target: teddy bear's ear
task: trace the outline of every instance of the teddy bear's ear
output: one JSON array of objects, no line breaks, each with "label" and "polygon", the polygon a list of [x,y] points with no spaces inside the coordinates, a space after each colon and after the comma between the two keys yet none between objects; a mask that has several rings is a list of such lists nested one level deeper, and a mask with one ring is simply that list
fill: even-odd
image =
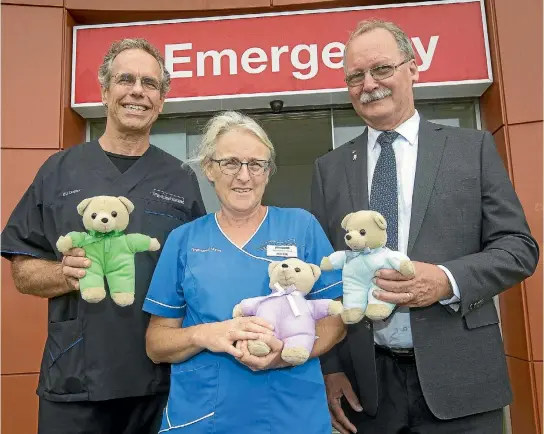
[{"label": "teddy bear's ear", "polygon": [[348,221],[352,217],[353,213],[348,213],[343,219],[341,223],[341,225],[342,229],[346,229]]},{"label": "teddy bear's ear", "polygon": [[123,204],[127,209],[129,214],[134,210],[134,206],[132,202],[128,199],[122,196],[119,196],[118,198]]},{"label": "teddy bear's ear", "polygon": [[268,271],[269,276],[271,275],[273,271],[281,262],[279,261],[274,261],[269,264]]},{"label": "teddy bear's ear", "polygon": [[318,280],[321,274],[321,270],[320,267],[314,264],[308,264],[311,268],[313,274],[316,281]]},{"label": "teddy bear's ear", "polygon": [[375,212],[373,217],[375,222],[380,229],[385,230],[387,227],[387,223],[385,219],[380,213],[376,212]]},{"label": "teddy bear's ear", "polygon": [[92,201],[94,197],[90,197],[92,198],[87,198],[80,202],[77,207],[78,214],[82,216],[83,215],[85,210],[90,203]]}]

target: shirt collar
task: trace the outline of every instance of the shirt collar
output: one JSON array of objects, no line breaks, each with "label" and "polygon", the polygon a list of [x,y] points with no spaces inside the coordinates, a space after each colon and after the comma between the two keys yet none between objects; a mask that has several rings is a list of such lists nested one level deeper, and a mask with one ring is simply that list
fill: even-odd
[{"label": "shirt collar", "polygon": [[[397,127],[395,130],[397,132],[411,145],[416,145],[419,130],[420,118],[419,114],[416,109],[413,116],[408,119]],[[378,136],[384,131],[377,130],[372,128],[373,127],[368,126],[368,145],[370,150],[374,149],[376,145]]]}]

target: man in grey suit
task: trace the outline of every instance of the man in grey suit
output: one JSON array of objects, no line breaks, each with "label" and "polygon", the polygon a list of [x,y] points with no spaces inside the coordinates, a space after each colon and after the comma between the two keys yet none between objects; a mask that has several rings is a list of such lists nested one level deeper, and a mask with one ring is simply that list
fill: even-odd
[{"label": "man in grey suit", "polygon": [[393,23],[371,20],[360,23],[346,44],[344,67],[351,101],[355,110],[368,126],[362,135],[317,160],[312,187],[312,209],[337,251],[346,249],[341,222],[346,213],[371,208],[382,213],[388,221],[388,247],[408,254],[415,264],[415,277],[409,280],[393,270],[380,270],[377,275],[375,297],[400,306],[387,320],[371,322],[367,319],[348,327],[347,338],[321,359],[333,424],[341,433],[356,432],[371,434],[417,433],[422,434],[462,433],[495,434],[502,432],[502,409],[512,398],[503,346],[493,297],[532,274],[538,261],[539,249],[529,230],[522,208],[496,149],[492,136],[487,132],[441,126],[421,119],[415,108],[412,85],[419,79],[410,39]]}]

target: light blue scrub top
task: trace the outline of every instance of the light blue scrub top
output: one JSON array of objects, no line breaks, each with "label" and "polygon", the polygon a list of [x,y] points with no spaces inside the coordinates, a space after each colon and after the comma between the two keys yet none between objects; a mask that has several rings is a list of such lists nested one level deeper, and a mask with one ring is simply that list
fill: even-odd
[{"label": "light blue scrub top", "polygon": [[[243,299],[269,294],[268,264],[272,261],[279,261],[286,258],[267,256],[267,246],[296,246],[299,260],[319,265],[322,258],[331,254],[333,250],[320,225],[312,215],[304,210],[268,207],[267,215],[256,232],[243,248],[236,247],[221,230],[213,213],[175,229],[169,236],[159,259],[143,309],[153,315],[170,318],[184,318],[182,327],[231,319],[233,307]],[[330,434],[331,426],[323,379],[318,358],[314,358],[297,367],[254,372],[226,353],[214,353],[204,350],[187,361],[171,365],[171,385],[168,403],[164,412],[160,433],[199,434],[284,434],[297,433]],[[342,294],[341,271],[324,272],[307,298],[339,298]]]}]

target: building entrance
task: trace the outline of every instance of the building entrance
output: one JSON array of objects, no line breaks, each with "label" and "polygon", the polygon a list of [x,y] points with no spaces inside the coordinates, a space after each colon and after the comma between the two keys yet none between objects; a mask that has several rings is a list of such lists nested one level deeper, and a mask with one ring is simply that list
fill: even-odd
[{"label": "building entrance", "polygon": [[[306,110],[288,111],[276,114],[253,112],[248,113],[265,129],[276,149],[276,162],[278,170],[271,178],[263,199],[265,205],[310,209],[310,192],[313,164],[317,158],[349,141],[363,132],[366,126],[350,106],[336,108],[310,108]],[[198,146],[203,128],[211,115],[202,115],[189,117],[161,117],[153,126],[150,142],[184,161],[193,157]],[[418,102],[416,106],[421,116],[436,123],[471,128],[480,128],[477,102],[473,100],[458,101]],[[192,165],[198,177],[203,198],[208,213],[215,212],[219,209],[219,203],[212,187],[198,166]],[[96,139],[103,133],[105,126],[105,119],[89,121],[89,139]]]}]

